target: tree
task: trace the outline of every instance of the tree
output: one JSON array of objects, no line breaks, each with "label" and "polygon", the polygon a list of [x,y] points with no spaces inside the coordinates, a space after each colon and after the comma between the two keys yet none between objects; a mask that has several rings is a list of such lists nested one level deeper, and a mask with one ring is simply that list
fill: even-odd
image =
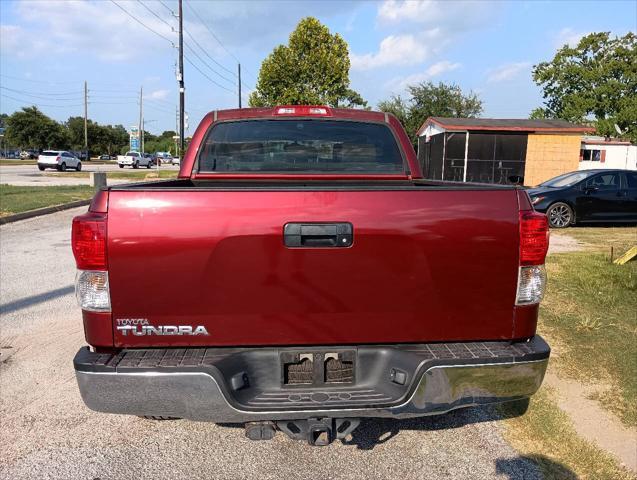
[{"label": "tree", "polygon": [[392,96],[389,100],[381,101],[378,105],[379,110],[393,114],[399,119],[409,135],[413,144],[417,146],[417,131],[424,121],[430,116],[453,117],[475,117],[483,113],[482,102],[475,92],[463,93],[461,87],[455,84],[448,85],[441,82],[436,85],[431,82],[423,82],[417,85],[408,86],[409,99],[405,99],[400,96]]},{"label": "tree", "polygon": [[575,122],[595,121],[598,133],[604,135],[615,135],[615,123],[634,141],[637,141],[637,36],[631,32],[622,37],[611,38],[609,31],[585,35],[575,47],[564,45],[550,62],[541,62],[533,68],[533,80],[543,89],[544,107],[533,111],[531,115],[535,118],[559,118]]},{"label": "tree", "polygon": [[301,20],[290,36],[288,45],[280,45],[263,61],[255,91],[250,95],[249,104],[254,107],[272,106],[286,104],[307,104],[354,107],[367,105],[364,99],[349,87],[349,72],[350,64],[347,42],[338,34],[332,35],[328,28],[311,16]]},{"label": "tree", "polygon": [[121,151],[127,149],[129,145],[129,134],[122,125],[105,125],[107,126],[100,126],[101,132],[98,152],[103,153],[105,152],[110,155],[118,153],[126,153]]},{"label": "tree", "polygon": [[69,141],[69,137],[67,132],[63,126],[40,111],[35,105],[31,107],[25,107],[20,111],[15,112],[6,119],[6,130],[5,134],[8,143],[22,148],[45,149],[63,149],[68,147]]}]

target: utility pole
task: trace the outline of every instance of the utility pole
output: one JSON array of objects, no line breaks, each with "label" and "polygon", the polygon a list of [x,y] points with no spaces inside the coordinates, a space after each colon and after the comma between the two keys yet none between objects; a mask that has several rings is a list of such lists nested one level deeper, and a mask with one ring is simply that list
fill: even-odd
[{"label": "utility pole", "polygon": [[242,89],[241,80],[241,66],[239,62],[238,65],[238,105],[240,110],[242,107],[242,96],[241,87]]},{"label": "utility pole", "polygon": [[179,8],[179,91],[180,95],[179,114],[179,134],[180,138],[179,142],[180,146],[180,157],[185,147],[184,128],[185,92],[184,79],[183,56],[183,0],[179,0],[178,4]]},{"label": "utility pole", "polygon": [[[179,107],[176,107],[176,129],[177,135],[181,138],[179,133],[180,129],[179,128],[180,120],[179,111]],[[176,150],[175,151],[175,157],[179,156],[179,146],[177,140],[175,143]]]},{"label": "utility pole", "polygon": [[86,154],[86,160],[89,161],[88,146],[87,123],[88,117],[87,119],[88,111],[87,105],[88,103],[88,95],[87,80],[84,83],[84,147]]},{"label": "utility pole", "polygon": [[142,153],[144,152],[143,143],[143,87],[140,87],[140,98],[139,103],[140,101],[139,122],[139,129],[138,134],[139,132],[140,148],[140,153],[144,154]]}]

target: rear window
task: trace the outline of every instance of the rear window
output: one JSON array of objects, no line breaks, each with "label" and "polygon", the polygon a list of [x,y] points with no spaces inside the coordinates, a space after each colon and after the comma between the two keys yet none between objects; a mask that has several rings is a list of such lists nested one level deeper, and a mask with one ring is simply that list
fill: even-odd
[{"label": "rear window", "polygon": [[387,125],[361,122],[328,120],[291,120],[255,120],[221,123],[213,127],[203,142],[199,159],[199,172],[208,172],[323,173],[340,172],[363,173],[403,173],[403,161],[394,136]]},{"label": "rear window", "polygon": [[59,153],[56,151],[43,151],[41,155],[44,156],[57,156]]}]

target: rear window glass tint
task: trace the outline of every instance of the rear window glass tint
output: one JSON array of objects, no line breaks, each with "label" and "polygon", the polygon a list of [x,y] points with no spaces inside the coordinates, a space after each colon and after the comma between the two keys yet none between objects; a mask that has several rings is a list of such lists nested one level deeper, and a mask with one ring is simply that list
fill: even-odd
[{"label": "rear window glass tint", "polygon": [[58,154],[58,152],[56,151],[45,151],[40,155],[47,156],[57,156]]},{"label": "rear window glass tint", "polygon": [[199,172],[256,172],[293,173],[297,172],[318,173],[345,172],[352,173],[399,173],[403,171],[403,161],[395,139],[389,127],[382,124],[329,120],[305,120],[255,120],[221,123],[213,127],[202,144],[199,162]]}]

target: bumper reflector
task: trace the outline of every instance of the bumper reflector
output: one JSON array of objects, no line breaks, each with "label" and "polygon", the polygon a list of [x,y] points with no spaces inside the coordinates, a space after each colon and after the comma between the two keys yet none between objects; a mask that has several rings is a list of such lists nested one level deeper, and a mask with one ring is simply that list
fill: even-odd
[{"label": "bumper reflector", "polygon": [[83,310],[99,312],[111,311],[110,294],[109,289],[108,272],[104,271],[78,270],[75,283],[76,297],[79,305]]},{"label": "bumper reflector", "polygon": [[546,284],[546,273],[544,265],[536,265],[534,266],[526,266],[520,267],[519,272],[517,293],[516,300],[516,305],[523,305],[539,303],[543,297]]}]

